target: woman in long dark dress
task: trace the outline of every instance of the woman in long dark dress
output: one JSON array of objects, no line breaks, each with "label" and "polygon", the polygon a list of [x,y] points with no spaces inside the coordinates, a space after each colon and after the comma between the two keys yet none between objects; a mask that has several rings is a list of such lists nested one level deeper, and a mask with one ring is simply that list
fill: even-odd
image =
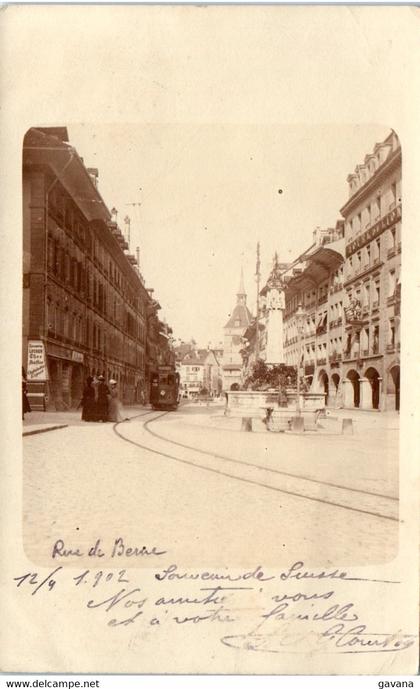
[{"label": "woman in long dark dress", "polygon": [[95,419],[96,406],[95,403],[95,391],[93,385],[93,377],[88,376],[86,380],[86,384],[84,388],[81,402],[82,404],[82,414],[81,418],[85,421],[94,421]]},{"label": "woman in long dark dress", "polygon": [[106,385],[104,377],[102,375],[98,377],[99,383],[97,387],[96,412],[96,421],[108,422],[108,414],[109,400],[110,392],[108,386]]}]

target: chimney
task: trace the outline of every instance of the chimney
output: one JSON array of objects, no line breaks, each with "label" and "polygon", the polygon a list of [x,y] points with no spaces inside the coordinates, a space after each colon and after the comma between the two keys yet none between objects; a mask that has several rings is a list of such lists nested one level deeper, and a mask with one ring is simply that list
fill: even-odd
[{"label": "chimney", "polygon": [[130,231],[131,221],[129,216],[127,214],[124,219],[124,221],[126,228],[126,237],[127,243],[129,246],[130,249]]}]

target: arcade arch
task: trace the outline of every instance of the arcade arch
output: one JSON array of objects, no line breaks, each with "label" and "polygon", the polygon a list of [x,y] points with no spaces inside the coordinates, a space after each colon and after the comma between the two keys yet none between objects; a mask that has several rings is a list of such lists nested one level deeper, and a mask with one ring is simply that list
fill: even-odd
[{"label": "arcade arch", "polygon": [[344,402],[346,407],[352,407],[359,408],[360,404],[360,375],[356,370],[352,369],[347,372],[347,381],[346,398]]},{"label": "arcade arch", "polygon": [[364,405],[365,408],[379,409],[380,405],[380,381],[381,379],[379,373],[375,367],[369,367],[365,373],[365,377],[370,384],[371,396],[371,400],[368,399]]},{"label": "arcade arch", "polygon": [[328,375],[324,369],[321,369],[318,374],[318,387],[320,392],[324,392],[325,394],[325,404],[328,405],[329,401],[329,380]]},{"label": "arcade arch", "polygon": [[400,365],[394,365],[390,370],[390,375],[394,388],[393,392],[395,397],[394,409],[399,411],[400,407]]}]

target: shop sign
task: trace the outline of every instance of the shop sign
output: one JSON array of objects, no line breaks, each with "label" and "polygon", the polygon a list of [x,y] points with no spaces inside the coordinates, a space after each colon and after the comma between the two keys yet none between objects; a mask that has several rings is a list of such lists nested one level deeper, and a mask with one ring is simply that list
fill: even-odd
[{"label": "shop sign", "polygon": [[76,351],[72,351],[72,360],[76,362],[83,363],[83,353],[78,352]]},{"label": "shop sign", "polygon": [[376,237],[389,227],[401,219],[401,206],[398,206],[381,219],[346,247],[346,257],[348,257],[367,243]]},{"label": "shop sign", "polygon": [[38,381],[40,382],[48,380],[48,371],[46,363],[45,349],[43,341],[38,341],[30,340],[28,343],[28,354],[27,377],[27,381]]},{"label": "shop sign", "polygon": [[359,323],[362,319],[362,309],[360,300],[353,299],[350,303],[349,306],[344,308],[345,317],[347,323]]},{"label": "shop sign", "polygon": [[48,342],[47,349],[47,354],[54,357],[58,358],[67,359],[71,359],[71,350]]}]

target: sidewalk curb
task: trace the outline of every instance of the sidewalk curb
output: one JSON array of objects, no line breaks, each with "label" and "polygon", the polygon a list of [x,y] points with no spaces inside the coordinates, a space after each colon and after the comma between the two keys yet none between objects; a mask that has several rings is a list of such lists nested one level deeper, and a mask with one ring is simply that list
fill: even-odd
[{"label": "sidewalk curb", "polygon": [[55,430],[64,428],[68,427],[68,424],[61,424],[63,425],[58,425],[52,426],[45,428],[38,429],[30,431],[23,432],[21,436],[29,436]]}]

